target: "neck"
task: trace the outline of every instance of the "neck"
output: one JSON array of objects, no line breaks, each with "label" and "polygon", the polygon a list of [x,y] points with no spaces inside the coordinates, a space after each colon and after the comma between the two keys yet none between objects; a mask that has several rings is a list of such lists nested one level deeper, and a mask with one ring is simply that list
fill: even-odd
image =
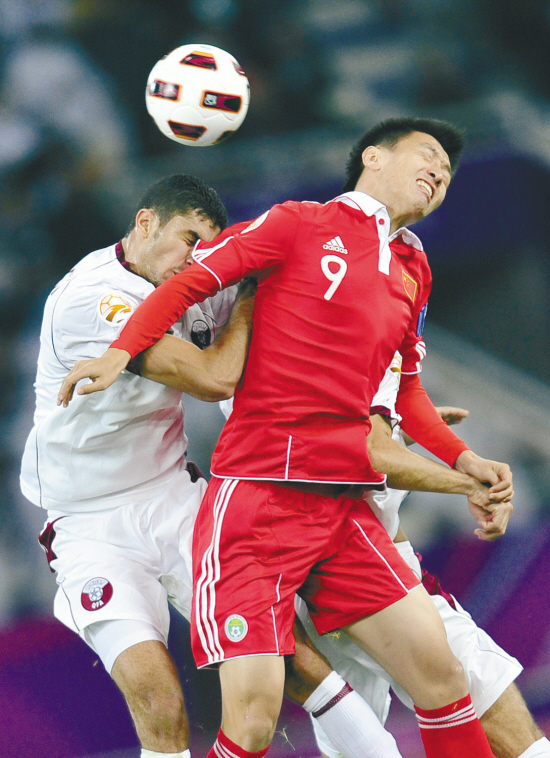
[{"label": "neck", "polygon": [[368,195],[378,201],[386,207],[390,220],[390,235],[392,234],[400,228],[415,222],[410,217],[398,213],[390,200],[385,199],[385,193],[375,187],[369,187],[359,181],[354,191],[362,192]]},{"label": "neck", "polygon": [[139,275],[139,273],[136,261],[136,257],[132,243],[132,237],[134,233],[132,230],[129,235],[125,237],[121,240],[122,246],[124,253],[124,258],[129,267],[131,271]]},{"label": "neck", "polygon": [[390,218],[391,222],[390,227],[390,234],[395,233],[399,228],[404,227],[411,223],[410,220],[406,219],[403,217],[396,217],[390,213]]}]

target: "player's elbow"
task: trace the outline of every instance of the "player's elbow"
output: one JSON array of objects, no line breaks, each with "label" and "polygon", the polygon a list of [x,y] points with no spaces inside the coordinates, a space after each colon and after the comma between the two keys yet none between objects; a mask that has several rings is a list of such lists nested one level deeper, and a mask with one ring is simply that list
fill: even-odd
[{"label": "player's elbow", "polygon": [[220,381],[211,385],[209,389],[209,393],[208,401],[213,402],[217,402],[229,399],[234,395],[236,383]]},{"label": "player's elbow", "polygon": [[243,370],[242,362],[236,360],[228,361],[220,361],[213,355],[208,355],[205,350],[202,355],[206,359],[203,366],[202,377],[202,382],[212,401],[226,400],[232,397],[241,378]]},{"label": "player's elbow", "polygon": [[184,391],[205,402],[217,402],[229,399],[233,397],[238,380],[226,375],[216,375],[204,373],[199,381],[195,381],[192,387],[187,387]]},{"label": "player's elbow", "polygon": [[374,469],[384,474],[388,474],[391,467],[390,464],[390,457],[386,453],[386,452],[374,446],[373,447],[369,446],[369,458]]},{"label": "player's elbow", "polygon": [[[377,439],[371,439],[369,435],[368,442],[368,451],[370,460],[375,470],[388,475],[391,473],[392,468],[395,458],[395,449],[392,444],[392,440],[380,435]],[[397,452],[400,452],[398,448]]]}]

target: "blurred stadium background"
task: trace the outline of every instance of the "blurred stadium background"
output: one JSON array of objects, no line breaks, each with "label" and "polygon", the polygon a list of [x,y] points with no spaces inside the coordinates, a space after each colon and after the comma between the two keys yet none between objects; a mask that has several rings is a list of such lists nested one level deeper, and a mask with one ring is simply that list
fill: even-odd
[{"label": "blurred stadium background", "polygon": [[[462,499],[410,496],[404,513],[405,526],[428,566],[508,651],[518,656],[527,668],[519,682],[540,723],[550,729],[550,389],[549,313],[547,304],[550,281],[550,2],[543,0],[325,0],[11,0],[0,0],[0,480],[0,711],[3,717],[0,756],[55,758],[136,758],[138,746],[121,697],[87,647],[50,618],[55,584],[35,539],[44,515],[18,494],[19,455],[31,424],[37,340],[42,306],[48,291],[73,263],[91,250],[113,243],[123,235],[140,192],[165,173],[197,173],[219,190],[233,221],[250,218],[285,198],[327,201],[339,191],[349,146],[371,123],[401,113],[447,118],[468,131],[468,150],[443,208],[416,228],[429,254],[436,282],[430,304],[424,382],[437,403],[463,405],[473,412],[458,430],[479,453],[512,463],[516,479],[516,512],[508,535],[495,546],[477,542]],[[177,146],[157,132],[144,107],[144,87],[150,67],[170,49],[193,40],[218,45],[235,55],[249,76],[253,95],[248,117],[238,134],[220,147],[197,151]],[[203,755],[219,719],[215,673],[196,673],[189,657],[187,624],[174,617],[171,645],[188,686],[195,755]],[[286,704],[273,750],[277,756],[316,756],[308,725],[299,710]],[[217,407],[189,403],[191,453],[204,470],[222,420]],[[406,758],[422,756],[413,718],[398,706],[389,720]]]}]

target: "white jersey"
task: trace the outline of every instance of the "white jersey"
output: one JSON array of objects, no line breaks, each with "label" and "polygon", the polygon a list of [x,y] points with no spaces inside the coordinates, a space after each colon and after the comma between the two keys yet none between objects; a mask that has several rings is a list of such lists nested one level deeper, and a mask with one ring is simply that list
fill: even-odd
[{"label": "white jersey", "polygon": [[[36,406],[33,428],[27,440],[22,460],[21,487],[23,494],[33,503],[46,509],[71,512],[100,510],[151,498],[183,466],[186,447],[183,424],[182,393],[126,371],[108,390],[85,396],[75,395],[68,407],[57,406],[57,395],[63,380],[76,361],[99,357],[117,337],[132,312],[153,289],[153,285],[127,268],[117,255],[122,246],[118,244],[91,253],[76,265],[56,286],[46,301],[41,332],[36,384]],[[173,329],[174,334],[204,347],[214,338],[217,328],[227,320],[236,292],[231,287],[200,305],[193,305]]]}]

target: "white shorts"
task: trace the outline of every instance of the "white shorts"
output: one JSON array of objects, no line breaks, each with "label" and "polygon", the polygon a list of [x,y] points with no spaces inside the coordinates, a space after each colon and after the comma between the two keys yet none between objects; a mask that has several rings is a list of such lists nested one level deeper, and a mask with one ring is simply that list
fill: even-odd
[{"label": "white shorts", "polygon": [[[455,655],[463,664],[474,707],[479,718],[489,709],[523,670],[521,664],[496,644],[488,634],[477,626],[469,614],[456,602],[456,610],[441,596],[435,594],[432,598],[444,622],[450,647]],[[328,660],[332,666],[371,706],[383,725],[388,716],[391,699],[389,693],[390,686],[405,705],[412,710],[413,704],[411,699],[380,665],[343,633],[338,632],[322,636],[318,635],[303,602],[297,597],[296,611],[313,643]],[[409,541],[395,544],[403,558],[417,575],[421,576],[420,564]],[[330,758],[338,756],[337,751],[327,752],[330,742],[318,732],[323,742],[319,746]]]},{"label": "white shorts", "polygon": [[[54,602],[54,616],[81,636],[98,654],[109,672],[118,654],[134,644],[149,639],[158,639],[166,644],[169,630],[168,601],[189,620],[191,611],[192,589],[191,547],[194,522],[207,483],[202,478],[192,484],[188,471],[179,471],[161,493],[147,501],[90,513],[65,513],[50,510],[45,529],[50,531],[50,567],[57,572],[58,589]],[[111,625],[103,622],[125,622]]]}]

